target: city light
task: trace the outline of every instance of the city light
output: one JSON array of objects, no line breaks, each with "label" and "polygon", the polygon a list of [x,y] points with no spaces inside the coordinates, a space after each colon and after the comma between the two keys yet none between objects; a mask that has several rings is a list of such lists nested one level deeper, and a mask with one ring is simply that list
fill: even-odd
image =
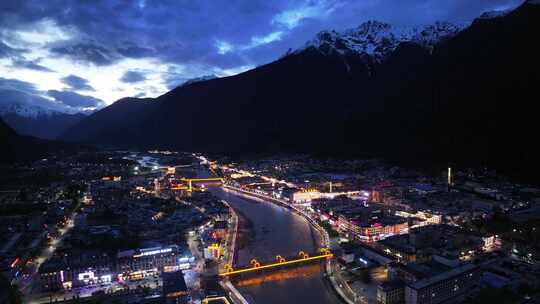
[{"label": "city light", "polygon": [[148,251],[140,252],[142,253],[132,256],[135,258],[145,256],[155,255],[158,254],[172,252],[172,248],[167,248],[163,249],[159,249]]}]

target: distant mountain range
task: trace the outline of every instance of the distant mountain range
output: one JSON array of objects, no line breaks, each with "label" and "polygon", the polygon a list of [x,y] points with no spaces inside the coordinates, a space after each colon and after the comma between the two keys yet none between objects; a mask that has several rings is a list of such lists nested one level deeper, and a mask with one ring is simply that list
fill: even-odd
[{"label": "distant mountain range", "polygon": [[[58,109],[45,107],[37,103],[31,99],[25,98],[24,93],[20,93],[16,91],[11,91],[10,94],[3,94],[4,98],[0,100],[0,117],[12,128],[18,133],[22,135],[26,135],[38,137],[44,139],[55,139],[77,123],[87,116],[87,114],[77,113],[72,114],[63,112]],[[5,96],[10,96],[13,98],[6,98]]]},{"label": "distant mountain range", "polygon": [[82,120],[86,115],[78,113],[76,114],[56,113],[48,115],[40,115],[32,117],[24,116],[13,113],[5,113],[0,116],[7,124],[16,130],[19,134],[38,137],[44,139],[56,139],[67,130]]},{"label": "distant mountain range", "polygon": [[322,32],[304,47],[291,52],[276,61],[235,76],[196,82],[179,87],[155,99],[123,99],[87,117],[71,128],[61,137],[66,140],[110,146],[138,148],[170,148],[183,150],[246,154],[281,152],[307,152],[336,156],[376,156],[405,161],[454,162],[466,165],[488,165],[524,175],[533,172],[540,163],[537,157],[539,150],[533,142],[536,137],[536,109],[534,105],[540,94],[537,88],[540,78],[540,49],[535,41],[540,34],[540,6],[537,0],[529,0],[513,11],[485,14],[466,27],[443,23],[421,28],[405,29],[374,21],[365,23],[354,29],[340,33],[329,31]]}]

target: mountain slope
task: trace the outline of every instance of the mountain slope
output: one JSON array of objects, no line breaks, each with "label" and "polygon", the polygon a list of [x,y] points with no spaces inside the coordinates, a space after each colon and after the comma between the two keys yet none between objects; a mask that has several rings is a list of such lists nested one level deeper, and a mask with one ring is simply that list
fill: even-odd
[{"label": "mountain slope", "polygon": [[154,106],[153,100],[149,98],[144,99],[136,98],[124,98],[89,116],[64,133],[62,138],[71,141],[83,142],[93,144],[102,144],[114,146],[125,146],[138,141],[144,141],[143,130],[147,130],[147,127],[143,124],[144,118],[151,113]]},{"label": "mountain slope", "polygon": [[4,113],[0,116],[3,120],[20,134],[25,135],[33,136],[44,139],[55,139],[66,131],[86,117],[86,115],[78,113],[79,114],[73,114],[59,113],[31,116],[25,116],[14,113]]},{"label": "mountain slope", "polygon": [[2,163],[13,159],[15,155],[14,147],[14,143],[17,137],[16,133],[6,124],[0,119],[0,144],[2,148],[0,151],[0,163]]},{"label": "mountain slope", "polygon": [[[495,18],[481,18],[462,31],[446,31],[452,35],[440,35],[428,31],[423,40],[407,39],[389,43],[387,39],[371,39],[382,43],[378,52],[367,52],[378,48],[367,46],[359,50],[330,37],[323,43],[309,45],[274,62],[235,76],[194,83],[188,86],[179,87],[143,106],[129,102],[122,106],[112,106],[92,115],[66,133],[65,138],[69,140],[130,147],[165,147],[184,150],[222,152],[232,154],[248,154],[270,152],[313,152],[328,155],[373,155],[402,160],[469,163],[475,165],[488,165],[515,171],[515,167],[533,170],[539,163],[532,156],[540,152],[527,143],[528,150],[516,148],[535,137],[534,117],[537,113],[533,102],[540,94],[535,88],[539,80],[539,49],[532,39],[540,34],[540,6],[528,1],[516,10]],[[381,27],[386,38],[389,32],[382,26],[372,24],[369,28]],[[107,117],[126,117],[126,119],[100,119],[104,112]],[[434,44],[432,37],[443,40]],[[360,38],[355,45],[363,44]]]},{"label": "mountain slope", "polygon": [[61,105],[39,96],[25,92],[7,88],[0,88],[0,117],[12,128],[19,134],[33,136],[45,139],[54,139],[71,127],[83,119],[86,115],[78,113],[67,113],[65,108]]},{"label": "mountain slope", "polygon": [[477,19],[472,27],[465,31],[438,53],[435,77],[441,80],[440,91],[441,111],[447,111],[444,131],[445,137],[451,140],[446,147],[461,147],[451,150],[460,160],[471,155],[486,158],[488,162],[500,164],[514,170],[527,167],[535,171],[539,162],[536,157],[539,151],[531,141],[537,128],[535,121],[538,111],[535,103],[540,96],[537,87],[540,82],[540,47],[530,40],[540,34],[540,6],[538,1],[529,1],[520,8],[501,17],[486,19]]},{"label": "mountain slope", "polygon": [[0,148],[0,164],[12,164],[15,162],[20,162],[31,161],[52,155],[59,155],[67,153],[71,154],[80,151],[90,151],[88,147],[76,144],[71,144],[55,141],[41,139],[29,136],[20,136],[0,118]]}]

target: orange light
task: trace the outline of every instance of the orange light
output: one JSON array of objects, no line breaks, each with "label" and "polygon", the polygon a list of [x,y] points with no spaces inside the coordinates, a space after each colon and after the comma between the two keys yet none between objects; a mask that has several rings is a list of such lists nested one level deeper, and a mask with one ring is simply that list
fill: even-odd
[{"label": "orange light", "polygon": [[254,271],[262,269],[264,269],[285,265],[300,263],[307,261],[309,261],[319,259],[329,258],[333,257],[333,253],[327,253],[329,254],[325,254],[317,256],[309,257],[293,260],[281,262],[265,265],[260,265],[258,262],[259,266],[249,268],[226,272],[224,273],[220,273],[219,276],[226,276],[238,274],[246,272]]},{"label": "orange light", "polygon": [[17,257],[11,264],[11,266],[10,264],[11,268],[13,268],[20,262],[20,258]]}]

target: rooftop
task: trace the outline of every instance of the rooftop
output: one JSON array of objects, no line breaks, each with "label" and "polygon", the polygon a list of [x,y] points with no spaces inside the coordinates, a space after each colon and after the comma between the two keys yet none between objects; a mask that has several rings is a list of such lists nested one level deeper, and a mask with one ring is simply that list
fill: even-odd
[{"label": "rooftop", "polygon": [[434,284],[438,282],[452,278],[460,275],[467,272],[474,270],[477,266],[469,263],[442,273],[420,280],[409,285],[412,289],[421,289]]}]

